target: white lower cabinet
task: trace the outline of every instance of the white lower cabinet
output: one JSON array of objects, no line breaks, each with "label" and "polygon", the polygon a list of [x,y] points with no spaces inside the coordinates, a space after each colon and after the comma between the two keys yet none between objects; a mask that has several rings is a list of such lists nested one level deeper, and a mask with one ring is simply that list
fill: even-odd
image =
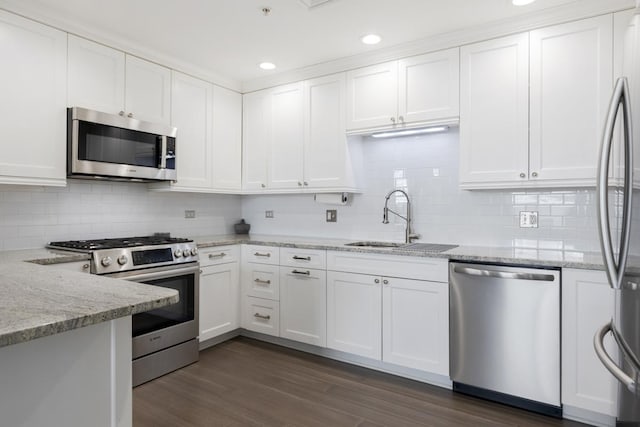
[{"label": "white lower cabinet", "polygon": [[379,277],[369,275],[328,271],[327,276],[327,347],[353,354],[380,360],[382,353],[382,338],[381,334],[382,322],[382,292]]},{"label": "white lower cabinet", "polygon": [[326,346],[326,270],[308,269],[293,267],[280,267],[280,337],[323,347]]},{"label": "white lower cabinet", "polygon": [[214,248],[207,250],[201,250],[200,254],[202,269],[200,277],[199,312],[199,337],[202,342],[238,328],[240,323],[239,314],[239,275],[238,248],[234,247]]},{"label": "white lower cabinet", "polygon": [[242,327],[248,330],[275,336],[280,336],[280,279],[278,262],[279,258],[279,248],[275,247],[256,245],[242,245],[242,258],[241,281]]},{"label": "white lower cabinet", "polygon": [[[566,405],[610,416],[616,416],[617,381],[605,368],[595,354],[593,340],[596,331],[614,316],[614,291],[610,288],[604,271],[596,271],[572,269],[562,269],[562,402],[567,413]],[[605,341],[605,346],[610,355],[616,359],[615,344],[609,335]]]},{"label": "white lower cabinet", "polygon": [[448,283],[382,277],[383,331],[382,339],[383,345],[382,361],[449,376],[449,304]]}]

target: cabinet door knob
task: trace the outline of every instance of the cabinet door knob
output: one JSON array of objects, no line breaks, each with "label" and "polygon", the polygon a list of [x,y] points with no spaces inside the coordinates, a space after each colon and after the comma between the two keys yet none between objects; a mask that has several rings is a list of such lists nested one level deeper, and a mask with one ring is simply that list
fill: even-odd
[{"label": "cabinet door knob", "polygon": [[307,181],[304,181],[303,185],[304,183],[304,186],[308,186],[309,185]]},{"label": "cabinet door knob", "polygon": [[380,280],[376,278],[374,281],[374,283],[379,284],[380,282]]},{"label": "cabinet door knob", "polygon": [[263,182],[261,185],[261,188],[266,188],[266,186]]},{"label": "cabinet door knob", "polygon": [[120,110],[118,114],[121,116],[124,116],[125,114],[125,112],[121,110],[121,112]]},{"label": "cabinet door knob", "polygon": [[526,175],[523,171],[522,174],[521,172],[519,176],[522,178],[525,178],[526,176]]},{"label": "cabinet door knob", "polygon": [[302,182],[298,181],[297,185],[298,183],[298,186],[302,186],[303,185]]},{"label": "cabinet door knob", "polygon": [[400,122],[404,123],[404,119],[403,116],[399,116],[399,118],[398,118]]},{"label": "cabinet door knob", "polygon": [[531,174],[533,178],[534,176],[534,178],[538,176],[538,173],[536,172],[531,172],[533,173]]},{"label": "cabinet door knob", "polygon": [[396,118],[395,117],[391,117],[390,119],[392,123],[396,123]]},{"label": "cabinet door knob", "polygon": [[390,282],[386,279],[384,279],[383,282],[384,285],[388,285],[389,283]]},{"label": "cabinet door knob", "polygon": [[133,113],[128,113],[127,116],[128,118],[132,118],[133,117]]}]

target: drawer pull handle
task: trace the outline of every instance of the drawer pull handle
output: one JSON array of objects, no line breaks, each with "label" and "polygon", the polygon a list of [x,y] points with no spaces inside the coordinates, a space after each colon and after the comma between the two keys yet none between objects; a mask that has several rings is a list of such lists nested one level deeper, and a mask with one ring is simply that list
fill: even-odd
[{"label": "drawer pull handle", "polygon": [[222,253],[216,254],[210,254],[207,256],[211,259],[218,258],[222,258],[226,256],[227,254],[223,252]]},{"label": "drawer pull handle", "polygon": [[264,280],[257,278],[253,281],[260,284],[264,284],[268,285],[271,284],[271,280]]},{"label": "drawer pull handle", "polygon": [[269,257],[272,255],[269,253],[262,253],[256,252],[255,251],[254,256],[263,257]]},{"label": "drawer pull handle", "polygon": [[271,316],[269,315],[262,315],[258,313],[255,313],[253,317],[265,320],[270,320],[271,318]]},{"label": "drawer pull handle", "polygon": [[304,257],[302,257],[295,255],[293,257],[294,260],[300,260],[311,261],[311,257],[310,256]]},{"label": "drawer pull handle", "polygon": [[310,271],[307,270],[307,271],[292,270],[292,274],[305,275],[310,276]]}]

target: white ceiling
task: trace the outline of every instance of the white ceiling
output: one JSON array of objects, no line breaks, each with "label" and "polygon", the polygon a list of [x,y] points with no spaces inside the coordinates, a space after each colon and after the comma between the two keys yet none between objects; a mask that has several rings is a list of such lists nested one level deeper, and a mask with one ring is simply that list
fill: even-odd
[{"label": "white ceiling", "polygon": [[[332,0],[309,9],[305,3],[318,3],[298,0],[0,0],[0,7],[24,13],[72,32],[131,44],[138,51],[151,51],[158,57],[168,57],[214,74],[238,81],[246,81],[327,61],[359,54],[473,26],[481,25],[567,4],[577,4],[585,0],[541,0],[524,7],[513,7],[510,0]],[[363,45],[358,39],[369,32],[382,35],[383,41],[375,47]],[[274,62],[279,67],[273,71],[259,70],[258,64],[264,61]],[[271,7],[270,16],[263,16],[262,7]]]}]

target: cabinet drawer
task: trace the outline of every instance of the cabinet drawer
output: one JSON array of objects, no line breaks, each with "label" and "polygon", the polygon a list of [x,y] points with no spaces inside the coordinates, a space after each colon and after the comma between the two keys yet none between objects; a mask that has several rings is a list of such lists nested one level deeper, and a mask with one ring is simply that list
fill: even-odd
[{"label": "cabinet drawer", "polygon": [[239,250],[237,246],[220,246],[216,247],[204,248],[199,251],[200,265],[203,267],[239,261]]},{"label": "cabinet drawer", "polygon": [[323,269],[326,267],[326,250],[321,250],[299,249],[293,248],[280,248],[280,265],[284,266]]},{"label": "cabinet drawer", "polygon": [[279,300],[279,267],[276,265],[246,263],[243,265],[242,280],[243,293],[249,296],[275,300]]},{"label": "cabinet drawer", "polygon": [[278,265],[279,261],[279,248],[277,247],[266,246],[256,245],[243,245],[243,251],[242,253],[244,262],[255,263]]},{"label": "cabinet drawer", "polygon": [[444,258],[416,257],[396,255],[365,254],[343,251],[327,251],[327,270],[395,277],[442,282],[448,282],[448,260]]},{"label": "cabinet drawer", "polygon": [[275,336],[279,336],[279,302],[277,301],[251,297],[245,297],[243,323],[243,327],[249,330]]}]

